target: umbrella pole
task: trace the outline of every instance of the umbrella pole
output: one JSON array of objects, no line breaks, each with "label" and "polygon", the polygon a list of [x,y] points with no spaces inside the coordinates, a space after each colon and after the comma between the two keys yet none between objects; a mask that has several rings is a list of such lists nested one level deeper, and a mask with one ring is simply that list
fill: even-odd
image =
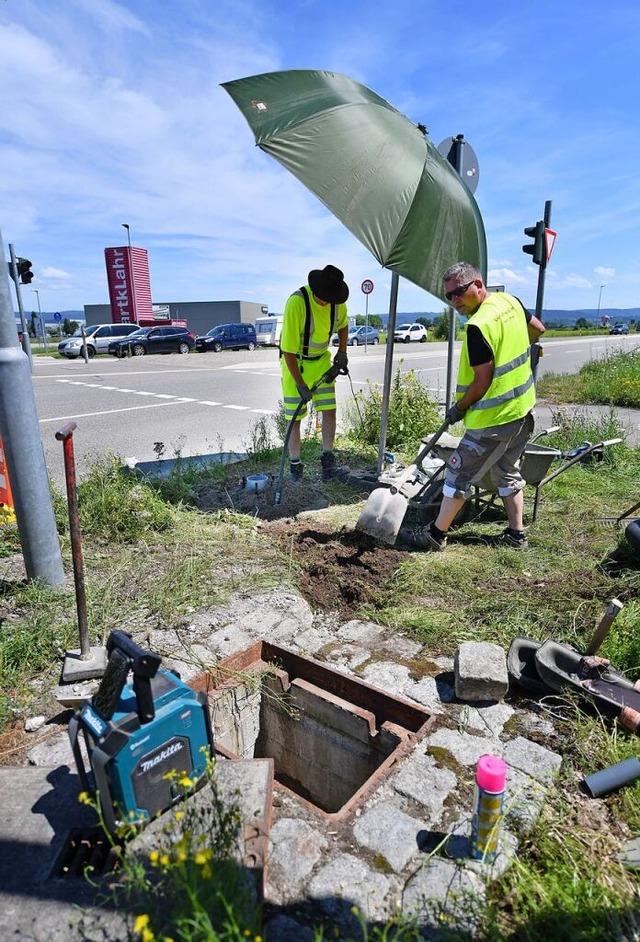
[{"label": "umbrella pole", "polygon": [[399,276],[396,272],[392,272],[386,347],[385,366],[383,385],[383,395],[381,411],[380,436],[377,469],[378,474],[382,473],[386,441],[386,437],[388,422],[390,391],[392,375],[393,347],[394,349],[393,338],[395,330]]},{"label": "umbrella pole", "polygon": [[453,401],[452,382],[453,357],[454,353],[454,344],[456,333],[456,312],[454,308],[450,306],[449,312],[448,348],[447,359],[446,393],[445,394],[445,408],[449,408]]}]

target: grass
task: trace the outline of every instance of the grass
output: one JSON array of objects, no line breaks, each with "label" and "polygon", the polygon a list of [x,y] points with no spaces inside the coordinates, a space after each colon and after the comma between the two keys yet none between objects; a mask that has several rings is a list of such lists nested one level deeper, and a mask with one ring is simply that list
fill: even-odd
[{"label": "grass", "polygon": [[640,408],[640,349],[629,351],[614,352],[601,359],[590,361],[582,366],[577,374],[553,373],[546,373],[538,379],[537,387],[538,395],[548,399],[570,403],[599,403],[622,407]]},{"label": "grass", "polygon": [[[584,650],[610,598],[618,597],[624,606],[599,651],[633,679],[640,679],[640,566],[624,539],[623,531],[597,523],[598,515],[615,515],[638,499],[640,450],[623,444],[607,449],[602,462],[574,465],[544,488],[539,520],[529,531],[530,551],[488,550],[486,537],[499,533],[505,522],[494,513],[456,528],[443,556],[412,553],[380,590],[374,604],[352,613],[388,625],[423,642],[425,652],[452,654],[462,640],[493,641],[506,648],[517,635],[568,642]],[[216,467],[204,476],[190,468],[157,485],[141,484],[110,459],[97,465],[79,491],[91,643],[103,643],[112,627],[181,631],[198,611],[241,593],[295,581],[299,566],[256,527],[255,519],[227,511],[205,516],[188,505],[201,481],[219,482],[242,473],[242,467]],[[492,887],[483,923],[483,942],[575,942],[624,942],[640,932],[633,876],[616,862],[614,851],[623,839],[640,831],[640,781],[594,804],[585,804],[577,789],[581,777],[637,754],[637,738],[579,710],[569,699],[555,718],[564,765],[563,779],[548,793],[543,816],[528,837],[514,866]],[[68,597],[6,576],[0,587],[0,674],[0,724],[9,727],[15,716],[45,709],[63,652],[77,645],[75,610]],[[161,900],[138,872],[136,915],[150,917],[139,924],[138,936],[192,940],[233,940],[260,936],[260,911],[250,910],[229,876],[227,893],[212,899],[213,886],[196,891],[208,860],[194,844],[190,871],[173,872],[182,890],[171,897],[181,909],[169,926],[152,908]],[[552,441],[562,452],[584,441],[616,437],[620,430],[614,412],[594,423],[585,413],[558,408],[559,429]],[[263,427],[252,437],[252,466],[276,473],[280,455]],[[407,924],[365,929],[372,940],[418,940],[415,927]],[[0,527],[0,564],[20,551],[15,524]],[[71,568],[65,503],[58,494],[54,502],[67,570]],[[346,437],[339,444],[344,453],[372,458],[372,447]],[[201,915],[198,900],[210,900],[209,911],[223,913],[216,928]],[[352,497],[345,497],[345,507],[332,506],[331,519],[353,517]],[[416,424],[406,442],[409,455],[423,431]],[[331,937],[319,926],[315,940]],[[316,447],[311,432],[304,447]],[[531,489],[525,510],[531,514]]]}]

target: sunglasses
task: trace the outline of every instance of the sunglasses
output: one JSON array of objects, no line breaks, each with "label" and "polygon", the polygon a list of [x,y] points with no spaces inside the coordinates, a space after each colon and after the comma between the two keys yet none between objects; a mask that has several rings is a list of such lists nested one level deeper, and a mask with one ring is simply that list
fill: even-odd
[{"label": "sunglasses", "polygon": [[460,297],[466,293],[470,286],[474,283],[475,279],[468,283],[457,287],[448,292],[445,292],[445,297],[447,301]]}]

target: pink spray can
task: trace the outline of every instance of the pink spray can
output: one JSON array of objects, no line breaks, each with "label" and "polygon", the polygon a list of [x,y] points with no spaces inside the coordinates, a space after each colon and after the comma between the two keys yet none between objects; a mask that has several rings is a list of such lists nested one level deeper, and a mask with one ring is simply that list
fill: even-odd
[{"label": "pink spray can", "polygon": [[477,762],[474,802],[474,812],[472,820],[472,858],[493,862],[497,854],[499,832],[503,812],[507,765],[501,758],[493,755],[482,755]]}]

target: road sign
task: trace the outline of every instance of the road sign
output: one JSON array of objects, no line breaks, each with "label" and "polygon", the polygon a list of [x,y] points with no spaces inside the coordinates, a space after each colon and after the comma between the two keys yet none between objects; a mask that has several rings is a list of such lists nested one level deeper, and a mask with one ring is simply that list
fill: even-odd
[{"label": "road sign", "polygon": [[361,287],[362,292],[366,295],[371,294],[374,288],[374,284],[371,280],[367,279],[362,282]]},{"label": "road sign", "polygon": [[549,228],[545,228],[546,252],[546,257],[547,263],[551,258],[552,253],[557,235],[557,233]]},{"label": "road sign", "polygon": [[437,148],[440,154],[453,166],[472,194],[476,191],[479,179],[479,166],[477,157],[470,144],[464,138],[464,134],[459,134],[455,137],[445,138]]},{"label": "road sign", "polygon": [[55,312],[53,316],[54,322],[58,323],[62,321],[62,316],[59,312]]}]

